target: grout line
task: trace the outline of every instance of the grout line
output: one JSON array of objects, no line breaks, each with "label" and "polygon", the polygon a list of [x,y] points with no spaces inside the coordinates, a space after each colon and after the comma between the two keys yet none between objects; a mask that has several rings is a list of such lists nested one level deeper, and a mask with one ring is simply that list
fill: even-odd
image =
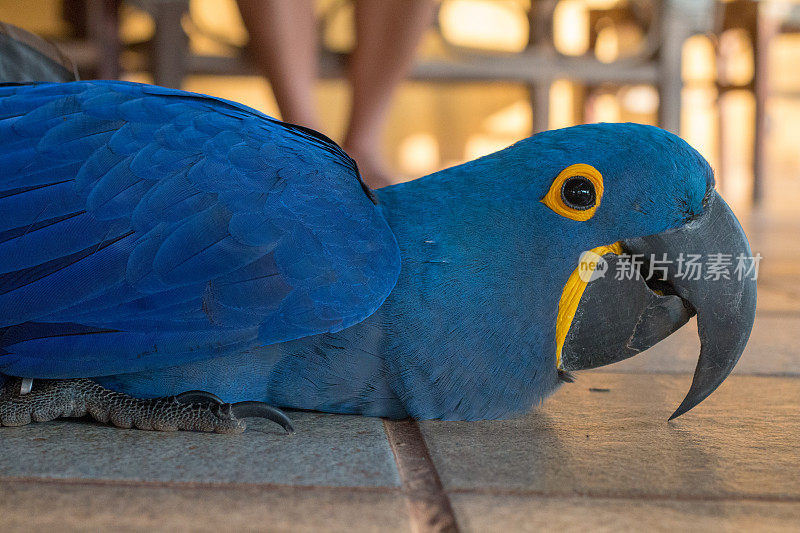
[{"label": "grout line", "polygon": [[[596,368],[580,371],[574,373],[575,383],[580,383],[581,376],[600,375],[639,375],[692,377],[692,371],[649,369],[607,369],[603,367]],[[734,370],[726,379],[737,378],[779,378],[798,379],[800,375],[797,371],[753,372],[738,371]]]},{"label": "grout line", "polygon": [[[800,504],[800,495],[763,494],[755,493],[691,494],[631,492],[623,491],[606,492],[594,490],[550,491],[524,488],[489,487],[454,487],[445,492],[452,495],[511,496],[544,499],[571,499],[575,498],[634,501],[709,503],[763,503]],[[380,493],[393,494],[407,491],[399,488],[378,486],[344,486],[298,485],[267,483],[168,481],[150,481],[77,478],[51,478],[27,476],[0,477],[0,487],[15,485],[39,485],[146,489],[211,490],[216,489],[239,490],[260,490],[271,491],[278,490],[304,492],[311,492],[315,491]]]},{"label": "grout line", "polygon": [[457,532],[458,530],[454,513],[447,494],[444,490],[418,425],[415,420],[405,419],[403,420],[383,420],[384,428],[396,461],[408,507],[413,531],[417,533],[440,532]]},{"label": "grout line", "polygon": [[762,319],[777,318],[795,318],[800,317],[800,309],[776,309],[763,309],[757,310],[758,317]]},{"label": "grout line", "polygon": [[617,491],[606,493],[594,490],[554,491],[520,488],[478,487],[449,488],[448,494],[455,495],[507,496],[524,497],[540,499],[576,499],[637,501],[656,502],[721,503],[765,503],[796,504],[800,503],[800,496],[794,495],[743,493],[724,493],[719,495],[703,494],[686,494],[633,492]]},{"label": "grout line", "polygon": [[29,476],[6,476],[0,475],[0,486],[19,483],[52,485],[139,488],[210,489],[232,489],[285,490],[312,491],[316,490],[397,494],[401,490],[396,487],[357,485],[325,485],[268,483],[250,482],[204,481],[152,480],[120,479],[86,478],[73,477],[67,478]]}]

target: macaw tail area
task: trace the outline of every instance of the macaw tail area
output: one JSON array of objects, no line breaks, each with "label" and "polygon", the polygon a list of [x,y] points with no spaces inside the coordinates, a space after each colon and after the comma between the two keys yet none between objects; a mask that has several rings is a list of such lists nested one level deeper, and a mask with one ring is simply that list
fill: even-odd
[{"label": "macaw tail area", "polygon": [[74,65],[57,50],[6,24],[0,29],[0,278],[0,530],[54,530],[527,531],[596,528],[620,530],[797,530],[800,523],[800,362],[795,351],[800,312],[796,211],[731,209],[716,188],[714,171],[686,141],[660,128],[636,124],[588,124],[540,133],[500,151],[408,182],[372,190],[363,182],[353,159],[329,137],[220,98],[140,83],[76,80]]}]

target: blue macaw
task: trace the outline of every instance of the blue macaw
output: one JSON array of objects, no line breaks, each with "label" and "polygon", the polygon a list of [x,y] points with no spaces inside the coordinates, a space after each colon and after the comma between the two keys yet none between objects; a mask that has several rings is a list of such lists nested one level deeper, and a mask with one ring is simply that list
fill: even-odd
[{"label": "blue macaw", "polygon": [[[713,173],[704,159],[682,139],[655,127],[633,124],[592,124],[541,133],[493,154],[416,180],[371,192],[360,179],[355,162],[326,136],[219,98],[149,85],[116,81],[77,81],[62,83],[14,83],[0,88],[0,374],[9,380],[0,402],[0,421],[7,425],[71,414],[61,406],[26,400],[46,396],[72,380],[145,401],[196,390],[183,405],[209,405],[220,418],[237,418],[227,402],[239,402],[238,418],[253,412],[254,401],[282,407],[399,418],[476,420],[502,418],[524,412],[551,394],[574,370],[610,363],[647,349],[698,313],[702,351],[691,390],[674,417],[696,405],[725,379],[743,350],[753,322],[756,284],[748,280],[682,280],[672,265],[661,277],[615,280],[613,274],[588,283],[575,278],[582,251],[594,249],[611,264],[633,254],[708,253],[751,254],[744,233],[714,187]],[[155,422],[103,411],[88,400],[82,411],[122,425],[161,428]],[[222,430],[215,424],[162,427]],[[34,380],[33,392],[20,391],[19,380]]]}]

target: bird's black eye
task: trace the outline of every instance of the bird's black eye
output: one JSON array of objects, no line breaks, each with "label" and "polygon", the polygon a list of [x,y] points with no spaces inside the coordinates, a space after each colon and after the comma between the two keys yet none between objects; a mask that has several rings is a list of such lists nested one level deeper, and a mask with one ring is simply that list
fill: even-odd
[{"label": "bird's black eye", "polygon": [[561,190],[561,197],[565,205],[576,210],[586,210],[595,206],[596,202],[596,194],[595,187],[591,180],[583,176],[578,175],[567,178],[563,183]]},{"label": "bird's black eye", "polygon": [[555,213],[572,220],[581,222],[591,219],[600,205],[604,193],[603,176],[595,167],[585,163],[576,163],[565,168],[557,175],[551,184],[549,189],[541,201]]}]

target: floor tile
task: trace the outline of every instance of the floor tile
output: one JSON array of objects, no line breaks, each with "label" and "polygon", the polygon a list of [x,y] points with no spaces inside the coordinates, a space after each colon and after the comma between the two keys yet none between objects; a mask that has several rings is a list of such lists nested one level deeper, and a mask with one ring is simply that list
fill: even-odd
[{"label": "floor tile", "polygon": [[746,531],[796,532],[800,529],[800,502],[759,502],[657,501],[621,499],[545,498],[511,495],[454,494],[451,498],[461,532],[513,531],[517,532],[568,531],[616,532],[623,531],[671,532]]},{"label": "floor tile", "polygon": [[787,314],[800,316],[800,289],[794,280],[790,280],[771,279],[769,280],[759,281],[758,292],[758,299],[757,308],[762,315],[777,314]]},{"label": "floor tile", "polygon": [[800,498],[800,447],[796,444],[800,428],[800,379],[732,376],[702,404],[689,413],[669,424],[666,420],[688,389],[691,376],[596,373],[582,375],[576,383],[565,385],[555,396],[529,415],[513,420],[469,423],[455,422],[423,422],[420,426],[445,489],[513,489],[560,496],[582,495],[627,497],[660,496],[687,498],[703,497]]},{"label": "floor tile", "polygon": [[[797,347],[798,331],[800,331],[800,315],[758,312],[751,336],[743,354],[734,370],[734,374],[777,375],[800,375],[800,358]],[[700,353],[700,344],[697,332],[696,320],[693,319],[682,328],[645,352],[626,360],[598,369],[598,371],[631,372],[680,372],[693,373]]]},{"label": "floor tile", "polygon": [[750,229],[746,230],[752,251],[755,253],[761,253],[764,261],[768,261],[774,258],[800,257],[800,246],[798,246],[797,236],[800,231],[800,224],[797,223],[797,216],[790,224],[784,227],[778,224],[766,224],[759,227],[754,226]]},{"label": "floor tile", "polygon": [[782,257],[772,256],[763,260],[760,265],[758,276],[769,280],[774,279],[779,279],[789,281],[796,281],[798,273],[798,266],[800,263],[800,257]]},{"label": "floor tile", "polygon": [[0,488],[0,520],[4,532],[29,531],[263,531],[277,532],[356,531],[410,531],[405,501],[399,490],[349,490],[345,489],[278,487],[267,488],[238,486],[219,488],[132,486],[29,482],[2,482]]},{"label": "floor tile", "polygon": [[235,436],[181,432],[165,433],[120,429],[82,421],[58,421],[15,428],[0,428],[0,476],[140,480],[157,481],[235,482],[335,486],[399,486],[399,478],[393,456],[380,419],[293,412],[296,433],[286,436],[275,423],[252,419],[245,433]]}]

